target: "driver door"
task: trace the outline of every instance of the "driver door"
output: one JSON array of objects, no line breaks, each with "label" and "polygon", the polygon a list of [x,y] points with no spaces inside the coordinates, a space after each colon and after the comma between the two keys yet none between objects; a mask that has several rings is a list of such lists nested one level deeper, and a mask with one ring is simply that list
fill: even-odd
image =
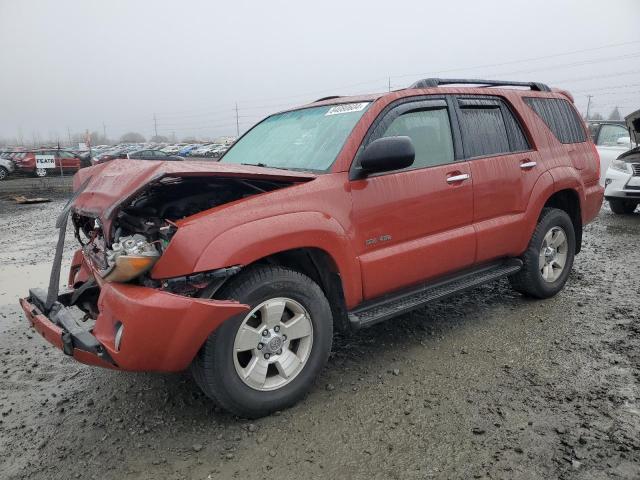
[{"label": "driver door", "polygon": [[415,163],[407,169],[375,174],[351,182],[356,245],[361,266],[364,299],[368,300],[393,291],[429,280],[474,265],[476,242],[473,225],[473,188],[469,163],[457,160],[454,138],[448,105],[444,99],[424,100],[403,103],[382,114],[370,137],[365,140],[364,146],[378,138],[389,136],[410,136],[416,151]]}]

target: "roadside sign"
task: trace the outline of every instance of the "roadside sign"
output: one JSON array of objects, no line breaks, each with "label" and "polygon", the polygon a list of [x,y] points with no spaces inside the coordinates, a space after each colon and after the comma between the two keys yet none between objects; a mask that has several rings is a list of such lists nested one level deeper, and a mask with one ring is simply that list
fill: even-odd
[{"label": "roadside sign", "polygon": [[35,154],[36,164],[36,168],[52,169],[55,168],[55,156],[48,154]]}]

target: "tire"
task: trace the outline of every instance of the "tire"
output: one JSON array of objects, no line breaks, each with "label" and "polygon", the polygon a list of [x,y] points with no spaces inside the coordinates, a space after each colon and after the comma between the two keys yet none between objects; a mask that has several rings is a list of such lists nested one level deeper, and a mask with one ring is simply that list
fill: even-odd
[{"label": "tire", "polygon": [[[326,363],[331,349],[333,332],[333,322],[329,302],[318,285],[305,275],[289,269],[275,266],[255,266],[235,276],[215,297],[222,299],[235,299],[250,306],[253,310],[228,319],[210,335],[191,367],[195,381],[202,389],[204,393],[225,409],[243,418],[257,418],[293,405],[303,398]],[[279,318],[278,330],[274,327],[267,330],[268,336],[263,336],[269,316],[267,311],[278,312],[279,305],[284,307],[284,313],[274,313],[271,318]],[[261,343],[247,351],[239,348],[242,336],[237,333],[242,330],[252,333],[246,346],[256,341]],[[306,336],[295,339],[284,339],[284,333],[289,332],[292,338],[301,333],[291,329],[296,317],[299,321],[296,325],[305,325]],[[250,371],[265,372],[263,384],[261,375],[245,374]],[[297,360],[291,360],[292,351]],[[263,367],[250,369],[259,365]]]},{"label": "tire", "polygon": [[616,214],[632,214],[636,208],[638,204],[638,202],[621,199],[610,198],[608,201],[612,211]]},{"label": "tire", "polygon": [[[576,243],[574,227],[568,214],[563,210],[552,208],[544,208],[542,212],[527,249],[522,257],[523,267],[521,271],[509,278],[512,288],[526,296],[540,299],[549,298],[557,294],[564,286],[570,273],[574,260]],[[544,256],[543,247],[549,239],[561,239],[560,235],[554,238],[554,232],[561,232],[565,234],[566,246],[558,249],[550,248],[556,252],[547,250],[548,254]],[[556,268],[561,262],[564,257],[562,269]],[[540,264],[544,264],[544,269]],[[548,265],[551,264],[550,271]]]},{"label": "tire", "polygon": [[9,170],[4,167],[0,166],[0,181],[6,180],[9,175]]},{"label": "tire", "polygon": [[43,178],[47,176],[48,174],[48,173],[47,169],[41,168],[39,170],[37,167],[35,171],[34,169],[34,176],[38,177],[39,178]]}]

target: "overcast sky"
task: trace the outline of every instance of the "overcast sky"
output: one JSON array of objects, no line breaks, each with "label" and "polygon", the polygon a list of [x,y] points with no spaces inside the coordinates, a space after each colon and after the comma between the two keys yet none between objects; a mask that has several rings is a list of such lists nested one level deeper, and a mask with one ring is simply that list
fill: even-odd
[{"label": "overcast sky", "polygon": [[152,136],[156,113],[158,134],[178,136],[236,134],[235,105],[237,101],[241,132],[268,112],[326,95],[384,91],[389,87],[401,88],[424,76],[499,78],[543,81],[573,91],[579,108],[584,112],[588,93],[593,95],[591,110],[607,115],[617,104],[624,114],[640,107],[640,0],[585,0],[433,1],[417,0],[373,1],[235,1],[0,0],[0,138],[23,136],[25,140],[67,137],[67,131],[105,130],[112,139],[131,129]]}]

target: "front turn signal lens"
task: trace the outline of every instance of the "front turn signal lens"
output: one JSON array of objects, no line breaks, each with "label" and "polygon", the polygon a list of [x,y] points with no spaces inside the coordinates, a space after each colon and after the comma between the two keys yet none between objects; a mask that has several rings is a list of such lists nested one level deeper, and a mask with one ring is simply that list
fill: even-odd
[{"label": "front turn signal lens", "polygon": [[157,256],[143,256],[121,255],[116,258],[114,266],[103,275],[104,280],[108,282],[127,282],[135,278],[151,269],[159,257]]}]

